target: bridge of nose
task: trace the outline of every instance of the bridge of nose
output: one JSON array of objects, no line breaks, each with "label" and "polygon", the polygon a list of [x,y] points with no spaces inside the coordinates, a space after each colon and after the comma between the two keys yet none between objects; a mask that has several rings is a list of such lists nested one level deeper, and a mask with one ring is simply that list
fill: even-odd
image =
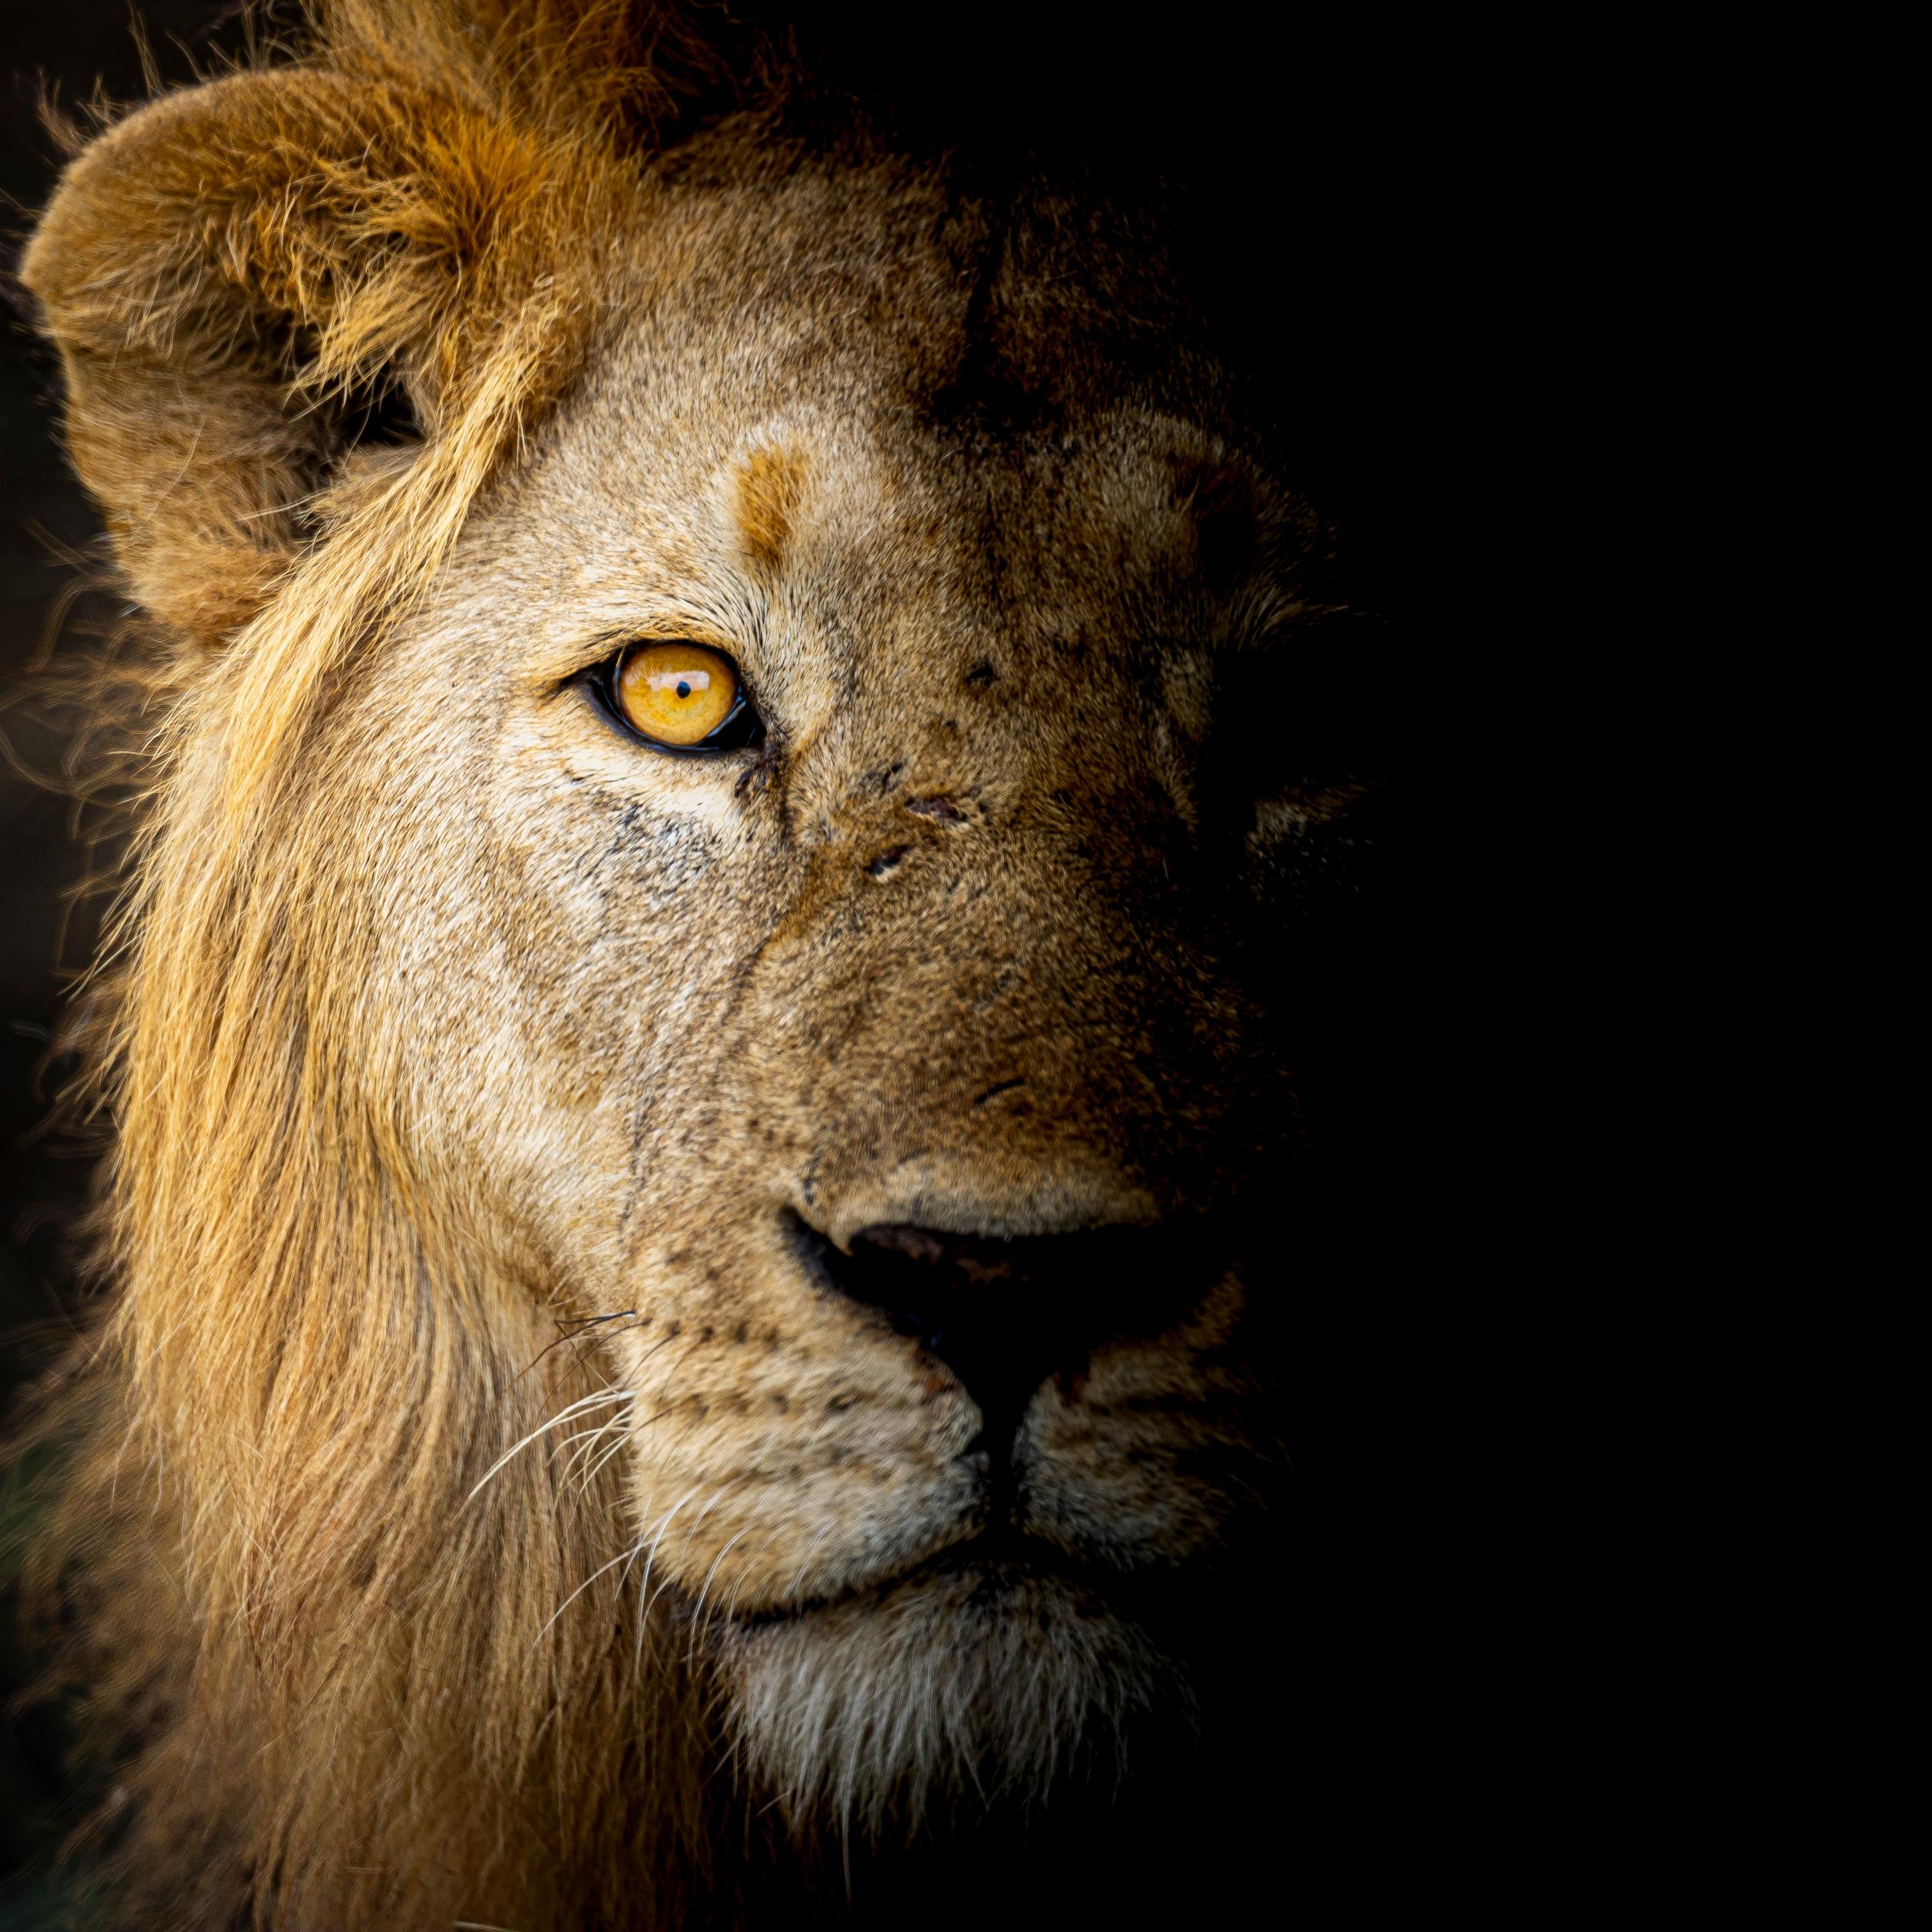
[{"label": "bridge of nose", "polygon": [[1095,1190],[1116,1197],[1106,1211],[1130,1217],[1181,1184],[1190,1150],[1212,1132],[1235,1024],[1234,1001],[1192,943],[1189,896],[1198,888],[1186,831],[1129,758],[1100,756],[1068,715],[1040,721],[988,711],[964,681],[981,645],[968,638],[945,672],[900,669],[889,692],[863,691],[781,771],[797,871],[733,1001],[732,1081],[746,1112],[795,1149],[808,1204],[866,1202],[863,1222],[924,1217],[929,1201],[983,1198],[1019,1203],[1014,1227],[1062,1225],[1062,1209]]},{"label": "bridge of nose", "polygon": [[752,961],[732,1019],[748,1109],[807,1148],[825,1200],[878,1199],[867,1222],[924,1216],[921,1199],[987,1194],[1023,1202],[1014,1226],[1060,1226],[1060,1201],[1098,1190],[1118,1198],[1107,1211],[1131,1218],[1158,1193],[1180,1187],[1222,1109],[1241,1031],[1235,995],[1190,944],[1164,868],[1121,878],[1105,835],[1075,807],[1059,820],[1039,805],[1009,817],[1000,798],[964,797],[950,807],[903,783],[853,814],[854,832],[809,854],[801,888]]}]

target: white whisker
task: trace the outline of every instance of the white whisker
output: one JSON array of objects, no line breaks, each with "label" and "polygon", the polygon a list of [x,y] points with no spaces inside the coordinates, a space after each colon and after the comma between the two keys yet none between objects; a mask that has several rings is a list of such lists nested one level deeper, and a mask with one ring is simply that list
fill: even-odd
[{"label": "white whisker", "polygon": [[[574,1432],[557,1444],[559,1451],[571,1451],[563,1478],[566,1485],[572,1481],[579,1469],[594,1457],[601,1460],[615,1450],[598,1452],[598,1445],[607,1436],[615,1435],[615,1447],[620,1449],[626,1437],[621,1414],[591,1428]],[[587,1493],[589,1478],[585,1478],[581,1488]],[[573,1444],[583,1445],[572,1451]]]},{"label": "white whisker", "polygon": [[620,1429],[617,1432],[611,1447],[603,1452],[592,1465],[583,1480],[582,1490],[586,1494],[591,1484],[611,1460],[620,1453],[629,1439],[629,1431]]},{"label": "white whisker", "polygon": [[635,1391],[623,1389],[608,1391],[580,1398],[531,1432],[498,1458],[468,1494],[466,1501],[472,1500],[504,1467],[528,1446],[583,1411],[605,1403],[633,1401]]},{"label": "white whisker", "polygon": [[576,1588],[546,1622],[533,1641],[540,1641],[578,1597],[601,1577],[619,1563],[635,1557],[638,1546],[634,1545],[629,1550],[623,1552],[599,1567]]},{"label": "white whisker", "polygon": [[698,1493],[699,1486],[694,1486],[659,1522],[655,1535],[652,1539],[641,1584],[640,1600],[647,1614],[651,1604],[655,1601],[655,1597],[645,1598],[657,1550],[672,1520],[691,1499]]},{"label": "white whisker", "polygon": [[749,1533],[750,1526],[747,1525],[728,1541],[718,1552],[701,1587],[693,1614],[691,1634],[687,1654],[688,1661],[694,1660],[706,1601],[718,1568],[731,1549]]}]

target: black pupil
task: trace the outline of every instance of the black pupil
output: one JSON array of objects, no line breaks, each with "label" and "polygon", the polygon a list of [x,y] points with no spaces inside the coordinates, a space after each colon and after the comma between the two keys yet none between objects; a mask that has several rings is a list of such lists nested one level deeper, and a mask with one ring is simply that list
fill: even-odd
[{"label": "black pupil", "polygon": [[688,697],[691,692],[691,687],[688,682],[681,681],[676,687],[677,695],[681,698]]}]

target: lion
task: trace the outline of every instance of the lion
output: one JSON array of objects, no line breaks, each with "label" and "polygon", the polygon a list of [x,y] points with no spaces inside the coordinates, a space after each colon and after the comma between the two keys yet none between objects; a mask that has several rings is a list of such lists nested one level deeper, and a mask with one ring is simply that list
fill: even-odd
[{"label": "lion", "polygon": [[299,41],[140,107],[85,145],[37,226],[22,272],[64,371],[66,437],[135,612],[149,770],[125,896],[93,992],[96,1092],[114,1134],[102,1206],[106,1314],[58,1400],[77,1450],[58,1556],[76,1675],[119,1767],[103,1833],[120,1918],[140,1926],[635,1927],[967,1916],[1203,1900],[1277,1852],[1294,1674],[1251,1632],[1285,1629],[1293,1257],[1281,1237],[1305,1145],[1295,1024],[1378,771],[1364,722],[1331,675],[1360,633],[1330,570],[1335,547],[1182,273],[1175,209],[1040,173],[988,171],[822,95],[773,48],[740,58],[697,24],[612,0],[330,0]]}]

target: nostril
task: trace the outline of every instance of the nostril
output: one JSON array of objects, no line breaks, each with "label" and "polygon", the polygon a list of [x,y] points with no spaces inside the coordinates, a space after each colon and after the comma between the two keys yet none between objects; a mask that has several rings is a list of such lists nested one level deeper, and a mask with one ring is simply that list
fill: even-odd
[{"label": "nostril", "polygon": [[905,1224],[880,1224],[860,1229],[845,1253],[795,1216],[793,1230],[802,1255],[823,1285],[878,1314],[951,1371],[981,1411],[983,1426],[968,1451],[985,1449],[997,1466],[1005,1461],[1032,1395],[1051,1377],[1080,1376],[1094,1348],[1122,1335],[1157,1332],[1179,1318],[1204,1283],[1199,1238],[1169,1229],[1115,1226],[1066,1234],[1014,1238],[977,1235]]}]

